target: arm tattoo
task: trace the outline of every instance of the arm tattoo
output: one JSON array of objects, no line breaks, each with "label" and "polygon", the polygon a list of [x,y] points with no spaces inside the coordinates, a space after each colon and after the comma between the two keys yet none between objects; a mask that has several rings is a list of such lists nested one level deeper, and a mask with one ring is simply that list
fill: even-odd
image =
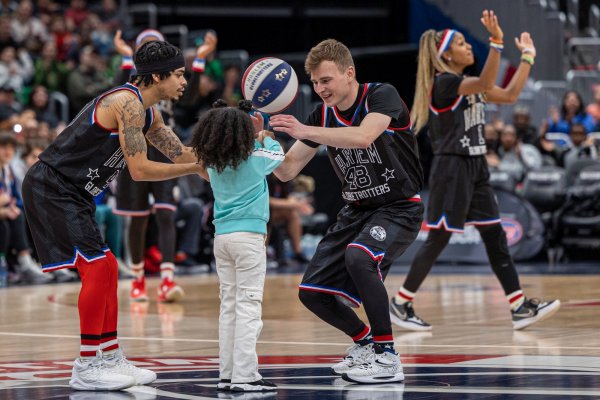
[{"label": "arm tattoo", "polygon": [[139,153],[146,153],[147,147],[145,137],[143,133],[143,129],[145,122],[145,113],[138,99],[131,97],[124,101],[121,112],[121,116],[123,125],[123,131],[125,143],[124,153],[129,156],[133,156]]},{"label": "arm tattoo", "polygon": [[163,125],[154,130],[148,132],[147,137],[150,142],[160,151],[172,161],[181,156],[183,152],[183,146],[178,138],[171,129]]},{"label": "arm tattoo", "polygon": [[109,95],[102,98],[99,105],[103,108],[108,108],[114,103],[119,100],[117,96]]}]

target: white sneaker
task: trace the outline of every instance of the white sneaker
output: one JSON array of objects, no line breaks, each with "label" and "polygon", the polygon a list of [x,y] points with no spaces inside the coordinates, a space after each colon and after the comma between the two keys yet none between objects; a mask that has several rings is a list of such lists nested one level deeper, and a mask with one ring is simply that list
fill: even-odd
[{"label": "white sneaker", "polygon": [[107,367],[102,357],[102,352],[98,351],[96,357],[89,360],[80,358],[76,359],[72,371],[72,375],[69,383],[72,388],[78,390],[100,391],[104,390],[122,390],[135,385],[135,379],[129,376],[116,373]]},{"label": "white sneaker", "polygon": [[145,385],[151,383],[157,379],[156,373],[150,370],[136,367],[129,360],[128,361],[119,347],[115,352],[109,355],[105,355],[103,359],[108,369],[115,373],[135,378],[135,384],[140,385]]},{"label": "white sneaker", "polygon": [[374,355],[373,344],[369,343],[368,345],[364,346],[357,344],[350,346],[347,350],[348,354],[343,360],[338,363],[333,365],[331,368],[334,373],[340,375],[359,365],[370,362]]},{"label": "white sneaker", "polygon": [[379,354],[375,353],[370,362],[361,365],[350,370],[342,375],[343,379],[351,382],[362,383],[376,383],[399,382],[404,380],[404,376],[401,362],[398,355],[390,352],[385,351]]}]

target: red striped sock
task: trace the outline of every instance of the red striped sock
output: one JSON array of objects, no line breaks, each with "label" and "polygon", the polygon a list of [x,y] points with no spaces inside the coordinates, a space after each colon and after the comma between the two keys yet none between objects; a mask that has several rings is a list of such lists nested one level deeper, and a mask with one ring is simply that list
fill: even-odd
[{"label": "red striped sock", "polygon": [[174,278],[174,264],[170,262],[165,262],[160,264],[160,271],[161,279],[165,279],[166,278],[172,281]]},{"label": "red striped sock", "polygon": [[108,332],[101,335],[99,348],[104,352],[108,352],[109,354],[119,348],[117,337],[117,332],[116,331],[112,332]]},{"label": "red striped sock", "polygon": [[100,344],[100,335],[81,334],[80,355],[81,358],[92,358],[96,356],[96,352],[99,348]]},{"label": "red striped sock", "polygon": [[395,296],[396,303],[400,304],[404,304],[404,303],[413,301],[414,296],[415,297],[416,293],[409,291],[403,287],[401,287],[398,292]]},{"label": "red striped sock", "polygon": [[511,293],[506,296],[510,305],[510,307],[512,311],[516,311],[523,303],[525,299],[524,295],[522,290],[518,290]]},{"label": "red striped sock", "polygon": [[373,341],[373,338],[371,334],[371,330],[369,326],[365,325],[361,332],[357,335],[351,336],[354,342],[363,346]]}]

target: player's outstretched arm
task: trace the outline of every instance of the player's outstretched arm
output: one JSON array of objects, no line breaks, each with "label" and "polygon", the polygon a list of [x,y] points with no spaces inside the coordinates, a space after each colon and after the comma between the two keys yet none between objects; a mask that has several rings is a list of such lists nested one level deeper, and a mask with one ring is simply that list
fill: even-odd
[{"label": "player's outstretched arm", "polygon": [[137,96],[127,92],[118,92],[111,96],[110,104],[107,104],[110,112],[114,114],[119,130],[119,138],[130,174],[134,180],[158,181],[194,173],[202,173],[205,169],[197,163],[175,164],[160,163],[148,160],[146,139],[143,133],[143,129],[145,121],[145,111]]},{"label": "player's outstretched arm", "polygon": [[313,148],[300,141],[296,141],[294,144],[286,154],[284,160],[273,172],[277,178],[284,182],[295,178],[306,165],[313,158],[317,152],[319,147]]},{"label": "player's outstretched arm", "polygon": [[155,120],[146,135],[147,140],[162,153],[173,162],[177,164],[184,163],[194,163],[199,161],[190,147],[183,145],[180,140],[170,127],[166,126],[161,115],[160,111],[155,108],[154,111]]},{"label": "player's outstretched arm", "polygon": [[340,148],[368,148],[389,125],[392,117],[374,112],[368,114],[361,123],[360,126],[354,127],[326,128],[322,127],[308,126],[300,123],[294,116],[281,114],[272,116],[269,122],[271,127],[277,131],[284,132],[297,139],[307,139],[317,143]]},{"label": "player's outstretched arm", "polygon": [[521,53],[521,61],[517,70],[511,79],[510,83],[504,89],[497,86],[487,93],[487,102],[511,104],[516,102],[530,74],[531,69],[533,65],[536,54],[536,50],[533,40],[528,32],[522,32],[519,38],[515,38],[515,43],[517,48]]}]

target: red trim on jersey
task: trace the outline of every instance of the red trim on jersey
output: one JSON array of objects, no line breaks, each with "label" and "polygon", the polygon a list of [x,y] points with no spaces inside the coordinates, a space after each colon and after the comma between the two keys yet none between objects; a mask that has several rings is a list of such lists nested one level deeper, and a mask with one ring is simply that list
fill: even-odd
[{"label": "red trim on jersey", "polygon": [[[348,126],[352,126],[353,121],[348,121],[342,117],[339,113],[339,111],[335,105],[333,109],[337,119],[338,119],[344,124]],[[358,104],[358,108],[361,105],[367,93],[369,87],[369,83],[364,83],[363,92],[360,99],[359,103]]]},{"label": "red trim on jersey", "polygon": [[464,97],[463,95],[459,95],[455,101],[449,106],[441,109],[435,108],[430,102],[430,109],[438,113],[441,113],[449,111],[454,109],[463,98]]}]

